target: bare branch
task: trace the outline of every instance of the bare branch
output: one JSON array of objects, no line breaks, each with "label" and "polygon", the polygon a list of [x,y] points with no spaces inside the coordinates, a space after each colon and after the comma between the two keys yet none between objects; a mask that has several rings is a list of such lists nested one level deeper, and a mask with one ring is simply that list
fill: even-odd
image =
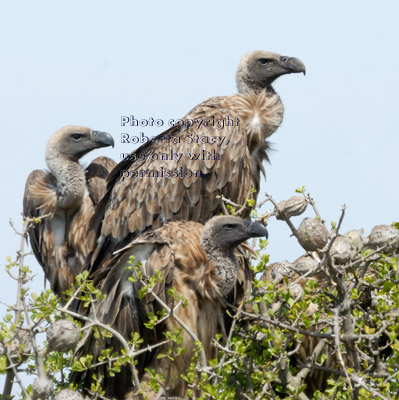
[{"label": "bare branch", "polygon": [[[299,235],[297,230],[290,220],[285,214],[286,213],[281,213],[282,216],[285,222],[287,223],[291,230],[294,236],[298,239],[299,239]],[[267,198],[267,200],[271,202],[274,206],[277,210],[278,209],[278,205],[277,204],[274,200],[271,195],[266,194]]]},{"label": "bare branch", "polygon": [[72,311],[64,307],[61,308],[57,307],[57,310],[61,312],[69,315],[75,318],[88,322],[106,330],[112,334],[122,345],[126,351],[126,355],[130,357],[132,361],[129,365],[130,365],[130,369],[132,374],[132,378],[135,386],[137,390],[140,390],[140,384],[136,370],[133,362],[135,357],[135,353],[133,352],[125,338],[116,330],[108,325],[104,324],[96,318],[93,319],[82,315]]}]

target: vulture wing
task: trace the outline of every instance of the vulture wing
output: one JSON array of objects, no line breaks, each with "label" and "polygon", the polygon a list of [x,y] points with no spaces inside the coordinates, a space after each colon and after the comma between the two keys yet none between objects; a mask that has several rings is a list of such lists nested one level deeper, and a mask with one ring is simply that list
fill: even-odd
[{"label": "vulture wing", "polygon": [[109,174],[117,165],[115,161],[107,157],[101,156],[94,159],[86,169],[86,178],[89,194],[94,206],[96,206],[104,196],[106,192],[107,184],[107,178]]},{"label": "vulture wing", "polygon": [[[219,98],[213,98],[193,109],[183,120],[198,122],[186,127],[174,126],[157,137],[155,141],[149,142],[139,148],[117,166],[109,176],[108,192],[100,203],[91,227],[91,234],[95,237],[101,236],[101,243],[98,247],[92,260],[92,265],[98,266],[116,250],[123,247],[141,232],[157,228],[168,221],[179,220],[188,220],[203,223],[222,212],[221,201],[216,195],[222,195],[239,204],[244,203],[246,198],[251,196],[250,188],[258,189],[258,184],[253,178],[253,165],[250,152],[247,146],[247,134],[245,125],[234,111],[217,105]],[[226,121],[226,117],[236,122],[219,130],[216,125],[218,121]]]},{"label": "vulture wing", "polygon": [[90,220],[94,213],[94,208],[105,192],[106,188],[106,176],[117,163],[106,157],[99,157],[90,164],[86,173],[88,194],[83,200],[81,204],[72,210],[60,209],[57,205],[57,182],[53,173],[36,170],[29,175],[26,183],[23,204],[23,215],[29,218],[43,218],[38,222],[34,222],[29,232],[30,243],[36,258],[43,269],[46,277],[50,283],[50,287],[56,294],[60,295],[74,283],[74,279],[81,271],[88,253],[93,250],[94,244],[87,236],[87,228]]},{"label": "vulture wing", "polygon": [[[27,179],[23,201],[23,215],[29,219],[39,218],[47,214],[49,217],[52,211],[47,205],[55,203],[56,180],[54,176],[41,170],[34,170],[29,175]],[[46,276],[51,283],[53,281],[51,272],[51,268],[47,268],[46,260],[49,257],[48,250],[54,247],[54,239],[53,235],[47,235],[43,236],[43,232],[49,231],[49,224],[46,217],[35,223],[29,231],[29,237],[32,250],[37,260],[42,267]],[[63,274],[67,271],[62,271],[60,278],[63,282],[69,280],[69,274]],[[31,192],[32,188],[37,188],[34,196]]]}]

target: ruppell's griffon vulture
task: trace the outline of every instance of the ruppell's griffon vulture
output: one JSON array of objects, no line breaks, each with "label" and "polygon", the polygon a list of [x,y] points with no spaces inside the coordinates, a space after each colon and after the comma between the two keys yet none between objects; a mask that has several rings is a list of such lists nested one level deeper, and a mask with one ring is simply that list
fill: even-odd
[{"label": "ruppell's griffon vulture", "polygon": [[[157,300],[156,296],[170,307],[179,303],[178,296],[182,296],[188,301],[186,306],[181,305],[175,308],[174,315],[185,323],[201,342],[207,359],[214,357],[214,349],[210,343],[217,333],[225,335],[225,297],[235,286],[240,264],[235,255],[235,248],[250,238],[267,236],[267,229],[261,224],[230,216],[215,216],[204,225],[191,221],[171,222],[153,231],[149,231],[131,241],[128,245],[116,252],[110,261],[96,273],[94,279],[96,284],[107,296],[102,302],[92,304],[88,314],[95,314],[100,321],[113,327],[126,338],[130,339],[133,332],[139,332],[144,341],[141,348],[165,341],[165,330],[173,331],[177,328],[182,329],[183,342],[178,346],[185,349],[184,353],[176,357],[170,368],[169,396],[186,397],[186,384],[180,375],[185,373],[193,355],[194,345],[193,338],[171,316],[151,329],[145,327],[150,312],[156,314],[164,308]],[[130,370],[127,366],[114,377],[108,377],[106,366],[102,365],[85,374],[85,387],[90,389],[91,373],[104,376],[103,387],[110,398],[134,398]],[[155,369],[157,373],[163,373],[166,377],[170,362],[169,358],[157,358],[158,354],[167,354],[172,344],[168,343],[141,355],[137,368],[144,389],[149,378],[144,368]],[[87,331],[79,352],[83,355],[90,354],[94,356],[92,363],[96,363],[101,352],[105,347],[120,351],[121,347],[116,338],[104,339],[100,343],[91,332]],[[160,279],[153,289],[141,298],[139,292],[142,287],[157,271],[161,274]],[[134,264],[142,274],[142,278],[131,281],[129,277],[138,273],[132,271],[131,256],[134,256]],[[174,304],[168,292],[171,287],[175,288]],[[76,383],[81,382],[82,376],[78,374],[75,378]],[[151,400],[155,395],[149,390],[147,394]],[[84,312],[83,306],[80,312]]]},{"label": "ruppell's griffon vulture", "polygon": [[51,289],[59,296],[74,283],[75,276],[81,272],[86,257],[89,251],[93,250],[94,242],[90,242],[87,235],[88,222],[94,213],[94,208],[105,193],[107,175],[116,164],[113,160],[106,157],[97,157],[85,171],[78,161],[83,156],[94,149],[115,145],[112,136],[106,132],[94,131],[88,128],[76,126],[67,126],[56,131],[49,141],[46,148],[46,161],[49,171],[35,170],[30,173],[26,183],[23,204],[23,214],[29,218],[37,218],[46,216],[32,226],[29,232],[31,246],[36,257],[43,269],[46,277],[50,282]]},{"label": "ruppell's griffon vulture", "polygon": [[[221,195],[238,204],[244,204],[247,197],[256,197],[260,182],[260,174],[264,172],[263,162],[268,159],[268,137],[273,134],[282,122],[284,109],[280,98],[271,85],[281,75],[305,72],[305,66],[299,59],[282,56],[266,51],[253,51],[244,56],[239,64],[236,76],[238,94],[211,98],[197,105],[183,118],[184,126],[174,126],[158,136],[156,141],[149,142],[139,148],[117,166],[109,176],[108,191],[101,203],[91,225],[90,234],[99,239],[99,244],[91,260],[93,270],[100,268],[103,261],[109,259],[113,252],[125,246],[140,233],[150,229],[155,229],[168,221],[187,220],[203,223],[222,212],[221,200],[216,195]],[[243,217],[249,216],[249,207]],[[255,189],[257,193],[251,193],[251,188]]]}]

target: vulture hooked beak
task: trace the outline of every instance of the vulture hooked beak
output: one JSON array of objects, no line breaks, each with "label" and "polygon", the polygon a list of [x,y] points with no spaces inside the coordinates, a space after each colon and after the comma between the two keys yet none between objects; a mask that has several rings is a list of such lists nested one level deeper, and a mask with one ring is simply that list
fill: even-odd
[{"label": "vulture hooked beak", "polygon": [[264,237],[268,238],[268,232],[265,226],[260,223],[256,222],[252,222],[251,220],[246,220],[243,222],[243,226],[249,237]]},{"label": "vulture hooked beak", "polygon": [[306,74],[306,69],[304,63],[299,59],[294,57],[280,56],[280,65],[287,70],[287,73],[298,73],[302,72],[305,76]]},{"label": "vulture hooked beak", "polygon": [[105,147],[110,146],[114,147],[114,140],[112,136],[109,133],[100,131],[93,131],[93,141],[99,145],[99,147]]}]

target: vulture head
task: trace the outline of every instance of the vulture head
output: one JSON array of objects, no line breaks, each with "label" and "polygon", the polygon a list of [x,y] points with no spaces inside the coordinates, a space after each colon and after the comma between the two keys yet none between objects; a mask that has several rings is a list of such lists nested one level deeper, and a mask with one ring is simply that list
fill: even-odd
[{"label": "vulture head", "polygon": [[200,240],[200,244],[213,268],[213,278],[220,294],[224,296],[228,294],[233,288],[237,280],[239,265],[235,255],[235,248],[250,238],[259,237],[268,237],[268,232],[266,228],[259,223],[248,220],[243,220],[237,217],[229,216],[217,216],[210,219],[205,225]]},{"label": "vulture head", "polygon": [[[236,247],[240,244],[251,238],[260,237],[268,237],[268,231],[262,224],[248,220],[242,220],[241,218],[230,216],[215,216],[205,224],[201,238],[201,242],[212,240],[215,247],[222,249],[232,249]],[[207,246],[205,244],[205,251]]]},{"label": "vulture head", "polygon": [[236,75],[236,79],[238,91],[241,93],[246,93],[250,91],[258,92],[265,89],[270,89],[273,82],[282,75],[293,73],[306,73],[305,65],[298,58],[283,56],[268,51],[258,50],[246,54],[241,60]]},{"label": "vulture head", "polygon": [[46,161],[50,160],[56,157],[62,157],[62,158],[77,162],[79,159],[92,150],[103,147],[114,146],[114,141],[112,137],[109,133],[98,131],[94,131],[86,127],[72,126],[66,126],[56,131],[50,139],[46,148]]},{"label": "vulture head", "polygon": [[55,186],[57,207],[62,209],[75,208],[80,205],[86,191],[86,182],[85,171],[78,161],[83,156],[92,150],[103,147],[114,145],[114,141],[111,135],[105,132],[95,131],[85,127],[73,126],[67,126],[56,131],[50,139],[46,148],[46,162],[52,174],[55,178],[56,182]]}]

